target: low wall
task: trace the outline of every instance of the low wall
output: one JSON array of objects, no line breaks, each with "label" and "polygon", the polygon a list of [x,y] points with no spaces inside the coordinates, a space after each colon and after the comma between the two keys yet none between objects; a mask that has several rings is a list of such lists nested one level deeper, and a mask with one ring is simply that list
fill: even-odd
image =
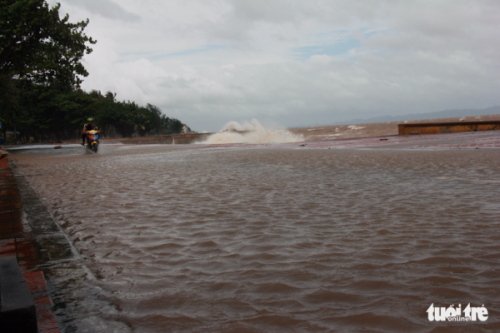
[{"label": "low wall", "polygon": [[458,122],[436,123],[414,123],[398,124],[399,135],[422,134],[428,134],[451,133],[459,132],[482,131],[500,130],[500,121],[485,121],[483,122]]}]

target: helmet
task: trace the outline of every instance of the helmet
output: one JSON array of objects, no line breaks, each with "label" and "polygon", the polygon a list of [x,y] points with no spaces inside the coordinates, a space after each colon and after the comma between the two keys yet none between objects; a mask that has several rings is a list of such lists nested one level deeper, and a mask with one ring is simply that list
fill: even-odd
[{"label": "helmet", "polygon": [[87,121],[92,122],[94,121],[94,118],[91,117],[87,119]]}]

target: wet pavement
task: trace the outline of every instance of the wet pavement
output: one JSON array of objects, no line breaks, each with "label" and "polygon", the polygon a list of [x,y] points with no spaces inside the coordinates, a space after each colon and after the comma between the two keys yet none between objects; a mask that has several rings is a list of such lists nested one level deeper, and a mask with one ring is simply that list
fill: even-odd
[{"label": "wet pavement", "polygon": [[[48,251],[48,280],[56,290],[53,302],[61,305],[55,312],[69,331],[199,332],[338,331],[395,332],[494,332],[500,330],[500,245],[500,204],[500,132],[480,132],[453,134],[274,144],[164,145],[102,145],[100,154],[87,154],[75,147],[15,153],[11,157],[27,187],[24,196],[40,200],[27,215],[39,216],[44,207],[55,223],[46,229],[44,221],[26,217],[36,233],[56,234],[43,240],[55,246],[49,239],[68,240],[65,258],[57,259]],[[426,311],[431,306],[468,305],[488,308],[490,318],[485,322],[429,322]]]}]

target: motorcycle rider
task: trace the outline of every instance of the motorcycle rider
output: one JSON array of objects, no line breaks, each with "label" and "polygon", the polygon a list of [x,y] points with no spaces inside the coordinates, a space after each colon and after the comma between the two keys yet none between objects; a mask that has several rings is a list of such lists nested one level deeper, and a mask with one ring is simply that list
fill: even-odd
[{"label": "motorcycle rider", "polygon": [[88,123],[85,124],[83,128],[82,137],[82,141],[81,145],[84,146],[85,146],[85,142],[87,131],[94,130],[99,130],[97,126],[94,123],[94,119],[92,118],[88,118]]}]

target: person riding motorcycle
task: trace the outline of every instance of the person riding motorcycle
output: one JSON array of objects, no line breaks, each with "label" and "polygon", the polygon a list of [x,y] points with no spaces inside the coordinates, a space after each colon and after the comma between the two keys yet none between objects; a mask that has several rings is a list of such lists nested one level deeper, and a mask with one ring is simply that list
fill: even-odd
[{"label": "person riding motorcycle", "polygon": [[94,130],[99,130],[98,128],[94,123],[94,119],[92,118],[88,118],[88,123],[85,124],[83,128],[82,137],[82,146],[85,146],[85,138],[86,140],[87,131]]}]

